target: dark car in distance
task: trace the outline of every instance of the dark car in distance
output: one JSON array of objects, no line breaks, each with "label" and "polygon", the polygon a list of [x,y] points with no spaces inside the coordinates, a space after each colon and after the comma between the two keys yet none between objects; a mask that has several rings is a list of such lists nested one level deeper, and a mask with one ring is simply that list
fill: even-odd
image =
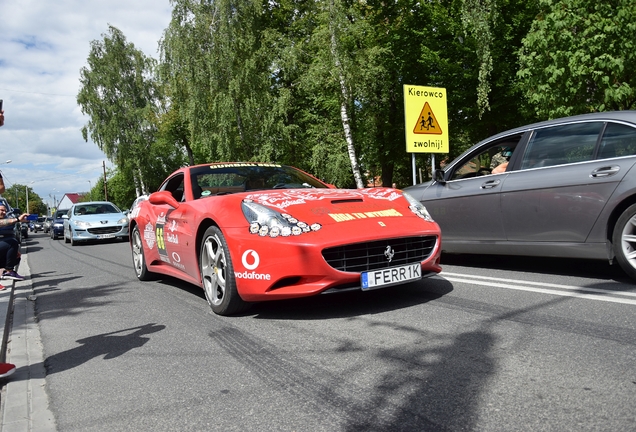
[{"label": "dark car in distance", "polygon": [[54,219],[52,216],[48,216],[50,217],[46,217],[44,221],[43,226],[44,233],[49,233],[52,223]]},{"label": "dark car in distance", "polygon": [[52,221],[49,229],[50,237],[51,239],[56,240],[64,235],[64,221],[63,216],[68,214],[68,208],[63,210],[57,210],[53,216],[53,221]]},{"label": "dark car in distance", "polygon": [[442,248],[445,253],[487,254],[595,259],[616,261],[630,277],[636,278],[636,111],[616,111],[581,115],[542,122],[503,132],[482,141],[436,172],[433,181],[405,188],[407,192],[424,205],[441,227],[444,237]]}]

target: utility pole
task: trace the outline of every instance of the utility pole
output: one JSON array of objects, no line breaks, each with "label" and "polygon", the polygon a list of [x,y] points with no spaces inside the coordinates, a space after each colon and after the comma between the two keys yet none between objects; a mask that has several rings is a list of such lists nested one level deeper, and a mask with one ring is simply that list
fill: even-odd
[{"label": "utility pole", "polygon": [[107,186],[107,180],[105,166],[105,161],[103,161],[103,177],[104,191],[105,201],[108,201]]}]

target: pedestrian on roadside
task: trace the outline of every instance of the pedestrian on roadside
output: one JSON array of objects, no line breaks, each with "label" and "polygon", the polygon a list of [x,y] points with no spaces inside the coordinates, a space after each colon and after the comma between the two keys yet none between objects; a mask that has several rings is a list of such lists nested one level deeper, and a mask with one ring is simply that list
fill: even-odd
[{"label": "pedestrian on roadside", "polygon": [[[1,279],[24,280],[24,277],[18,274],[15,269],[18,263],[20,244],[15,237],[6,235],[5,237],[0,237],[0,266],[3,270]],[[12,225],[26,220],[28,214],[24,213],[18,217],[7,218],[7,210],[4,204],[0,204],[0,227],[5,226]]]},{"label": "pedestrian on roadside", "polygon": [[[14,373],[16,369],[16,365],[9,363],[0,363],[0,378],[4,378]],[[8,225],[11,223],[16,223],[19,221],[26,219],[26,214],[21,215],[19,218],[14,218],[6,219],[6,209],[4,206],[0,206],[4,211],[4,215],[0,221],[0,225]],[[0,194],[5,193],[5,187],[3,179],[0,173]],[[4,111],[0,109],[0,126],[4,126]],[[6,266],[6,258],[9,254],[8,250],[7,253],[0,252],[0,260],[5,259],[4,265]],[[18,246],[18,250],[15,251],[15,260],[17,260],[17,254],[19,251],[19,244]],[[17,244],[17,239],[13,239]],[[4,241],[0,242],[0,243],[4,243]],[[13,272],[17,275],[17,273]]]}]

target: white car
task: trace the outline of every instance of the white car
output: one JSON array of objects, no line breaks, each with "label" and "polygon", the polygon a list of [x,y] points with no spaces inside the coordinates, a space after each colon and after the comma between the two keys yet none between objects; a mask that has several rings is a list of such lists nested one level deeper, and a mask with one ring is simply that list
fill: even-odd
[{"label": "white car", "polygon": [[64,239],[66,243],[70,242],[72,246],[84,241],[112,239],[116,238],[127,241],[128,239],[128,219],[119,208],[110,202],[104,201],[96,201],[94,202],[85,202],[74,204],[64,217]]}]

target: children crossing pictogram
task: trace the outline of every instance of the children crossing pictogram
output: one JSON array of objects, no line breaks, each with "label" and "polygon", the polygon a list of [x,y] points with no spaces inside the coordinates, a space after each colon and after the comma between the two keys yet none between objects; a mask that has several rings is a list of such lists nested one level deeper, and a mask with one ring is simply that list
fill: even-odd
[{"label": "children crossing pictogram", "polygon": [[441,135],[443,132],[428,102],[425,102],[414,128],[413,129],[413,133],[418,134],[430,134]]}]

